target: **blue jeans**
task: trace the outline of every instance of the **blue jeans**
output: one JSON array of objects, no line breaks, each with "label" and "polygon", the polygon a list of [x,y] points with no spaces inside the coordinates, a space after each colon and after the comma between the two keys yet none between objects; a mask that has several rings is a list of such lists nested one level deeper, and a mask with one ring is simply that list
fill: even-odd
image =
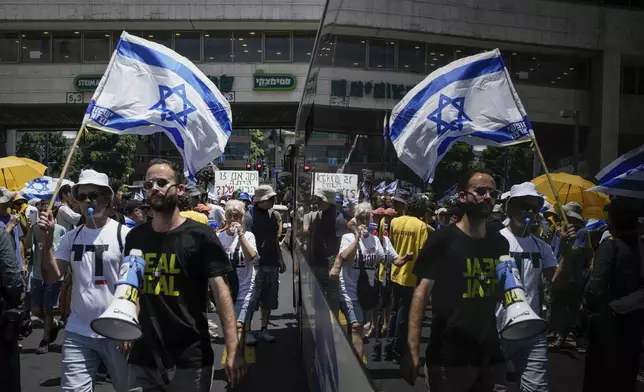
[{"label": "blue jeans", "polygon": [[402,286],[393,282],[393,306],[391,310],[387,336],[385,346],[385,350],[391,352],[393,351],[399,355],[403,355],[407,343],[409,310],[414,291],[414,287],[410,287]]},{"label": "blue jeans", "polygon": [[61,382],[61,390],[72,392],[91,392],[96,378],[97,370],[102,361],[111,377],[114,390],[118,392],[127,392],[127,357],[120,353],[117,348],[118,342],[104,338],[91,338],[66,331],[62,347]]},{"label": "blue jeans", "polygon": [[501,339],[501,344],[505,357],[508,361],[512,361],[516,372],[520,379],[520,392],[546,392],[549,390],[548,363],[547,355],[548,347],[545,335],[542,334],[535,337],[528,339],[516,341],[510,341]]}]

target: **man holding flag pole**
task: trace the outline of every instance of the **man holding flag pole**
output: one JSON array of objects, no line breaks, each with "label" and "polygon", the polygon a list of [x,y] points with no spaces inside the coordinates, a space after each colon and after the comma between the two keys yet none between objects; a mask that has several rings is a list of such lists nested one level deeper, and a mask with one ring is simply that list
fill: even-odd
[{"label": "man holding flag pole", "polygon": [[[189,182],[195,182],[195,173],[222,154],[232,130],[232,116],[229,104],[213,83],[191,62],[166,47],[123,32],[105,73],[88,107],[80,129],[71,150],[75,149],[86,126],[112,133],[146,135],[163,132],[173,141],[184,160],[184,173],[178,172],[169,161],[158,162],[150,167],[145,187],[154,213],[154,227],[149,223],[136,227],[126,240],[125,249],[141,249],[146,257],[146,278],[140,296],[142,339],[134,343],[134,357],[130,359],[130,376],[127,388],[131,391],[165,390],[170,391],[210,391],[214,359],[205,314],[207,303],[207,286],[212,289],[223,326],[227,355],[225,370],[232,388],[237,386],[245,376],[246,368],[243,353],[239,350],[233,304],[224,277],[229,261],[213,231],[202,232],[180,217],[176,209],[176,197],[183,193],[183,173]],[[119,347],[125,355],[132,350],[132,342],[120,342]],[[71,152],[61,173],[61,179],[65,177],[71,158]],[[162,261],[147,257],[147,252],[164,256]],[[177,270],[184,271],[178,275],[169,275]],[[190,241],[184,238],[192,229]],[[143,238],[157,238],[159,241],[147,241]],[[158,295],[160,290],[169,291],[164,295]]]},{"label": "man holding flag pole", "polygon": [[[456,141],[477,145],[507,146],[532,140],[555,194],[554,186],[543,160],[527,115],[505,68],[500,50],[495,50],[460,59],[431,73],[427,78],[412,89],[393,109],[387,131],[400,160],[427,182],[432,182],[437,164]],[[498,284],[493,271],[483,270],[480,278],[488,277],[489,290],[483,295],[465,290],[467,286],[463,279],[472,261],[508,254],[508,243],[504,238],[498,239],[498,247],[493,250],[473,246],[476,241],[489,235],[484,231],[475,233],[466,230],[466,224],[454,228],[454,236],[458,235],[464,244],[471,244],[472,248],[456,254],[445,253],[431,241],[419,256],[415,269],[419,279],[411,305],[408,338],[408,350],[401,365],[404,378],[413,385],[418,374],[420,333],[425,306],[432,291],[437,291],[432,304],[435,312],[431,336],[426,355],[427,361],[426,377],[427,387],[433,391],[503,390],[503,374],[496,371],[500,346],[495,323],[495,306],[487,306],[485,300],[495,300],[492,288]],[[482,175],[481,184],[471,182],[479,177],[470,177],[468,185],[460,186],[459,197],[471,211],[468,217],[487,201],[484,196],[494,199],[498,193],[490,176]],[[476,303],[480,317],[472,320],[468,310]],[[480,309],[482,305],[486,310],[484,315]],[[472,329],[474,323],[479,327]]]}]

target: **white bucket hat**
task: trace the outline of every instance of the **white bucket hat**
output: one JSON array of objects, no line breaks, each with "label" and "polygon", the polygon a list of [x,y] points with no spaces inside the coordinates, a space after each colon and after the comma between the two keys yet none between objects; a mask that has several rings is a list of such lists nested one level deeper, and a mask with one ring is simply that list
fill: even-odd
[{"label": "white bucket hat", "polygon": [[335,204],[336,198],[336,194],[337,194],[335,190],[326,188],[318,188],[320,189],[316,189],[314,195],[319,198],[324,202],[332,204]]},{"label": "white bucket hat", "polygon": [[540,204],[539,208],[541,209],[543,207],[545,200],[543,195],[539,194],[534,184],[530,182],[524,182],[524,183],[513,185],[510,190],[507,199],[506,203],[509,203],[513,198],[530,197],[534,198],[539,200]]},{"label": "white bucket hat", "polygon": [[16,192],[9,191],[8,189],[4,187],[0,187],[0,204],[3,204],[11,202]]},{"label": "white bucket hat", "polygon": [[109,181],[108,176],[104,173],[100,173],[91,169],[86,170],[82,170],[80,174],[78,182],[72,187],[72,195],[76,198],[78,186],[83,185],[93,185],[109,189],[110,195],[110,200],[112,200],[114,196],[114,193],[112,189],[109,185]]},{"label": "white bucket hat", "polygon": [[255,192],[253,198],[253,202],[259,202],[268,200],[272,197],[276,196],[277,194],[276,193],[270,185],[260,185],[259,187],[255,189]]}]

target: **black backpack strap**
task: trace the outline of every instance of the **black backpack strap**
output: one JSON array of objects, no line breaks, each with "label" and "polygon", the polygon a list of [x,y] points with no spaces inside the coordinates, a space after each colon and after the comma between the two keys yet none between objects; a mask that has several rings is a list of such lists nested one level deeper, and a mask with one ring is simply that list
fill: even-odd
[{"label": "black backpack strap", "polygon": [[120,221],[118,224],[117,231],[117,236],[119,247],[120,253],[123,254],[124,248],[124,246],[122,238],[122,229],[123,225]]}]

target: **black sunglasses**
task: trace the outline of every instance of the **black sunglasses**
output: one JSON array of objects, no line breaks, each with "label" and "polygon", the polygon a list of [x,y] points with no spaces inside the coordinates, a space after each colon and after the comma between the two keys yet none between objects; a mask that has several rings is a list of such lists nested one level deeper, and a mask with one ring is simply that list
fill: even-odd
[{"label": "black sunglasses", "polygon": [[536,205],[529,203],[522,203],[518,204],[519,209],[520,208],[524,211],[528,211],[530,212],[537,213],[540,211],[540,207]]},{"label": "black sunglasses", "polygon": [[146,180],[143,184],[143,188],[146,190],[150,190],[154,187],[155,183],[159,188],[165,188],[169,183],[170,185],[170,181],[166,179],[161,178],[159,179],[154,179]]},{"label": "black sunglasses", "polygon": [[474,189],[474,193],[480,197],[487,195],[485,194],[489,194],[492,199],[497,199],[500,193],[499,191],[493,188],[487,187],[478,187]]},{"label": "black sunglasses", "polygon": [[89,198],[90,201],[96,201],[101,194],[102,193],[96,192],[89,192],[87,193],[77,193],[76,198],[76,200],[82,202]]}]

